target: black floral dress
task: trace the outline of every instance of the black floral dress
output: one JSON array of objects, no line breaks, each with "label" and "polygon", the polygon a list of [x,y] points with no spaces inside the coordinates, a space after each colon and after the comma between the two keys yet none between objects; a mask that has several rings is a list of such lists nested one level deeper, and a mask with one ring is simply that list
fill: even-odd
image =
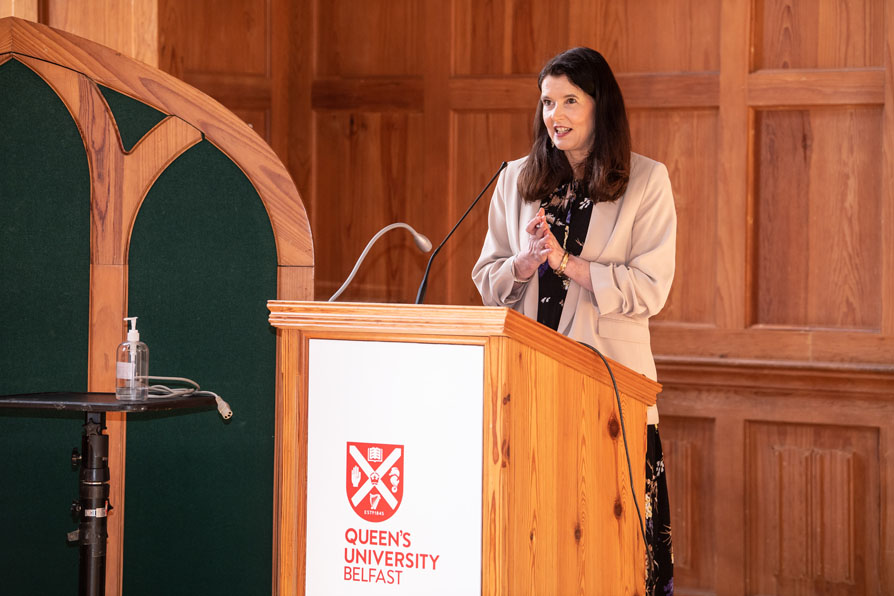
[{"label": "black floral dress", "polygon": [[[670,596],[674,593],[673,576],[673,560],[669,504],[662,449],[657,425],[648,425],[647,430],[646,476],[645,491],[645,525],[648,554],[651,554],[651,562],[647,559],[646,595],[651,596]],[[579,180],[561,185],[546,198],[541,201],[551,231],[570,255],[580,256],[585,241],[593,208],[593,204]],[[545,261],[538,270],[539,288],[538,322],[557,330],[570,283],[569,278],[557,276]]]}]

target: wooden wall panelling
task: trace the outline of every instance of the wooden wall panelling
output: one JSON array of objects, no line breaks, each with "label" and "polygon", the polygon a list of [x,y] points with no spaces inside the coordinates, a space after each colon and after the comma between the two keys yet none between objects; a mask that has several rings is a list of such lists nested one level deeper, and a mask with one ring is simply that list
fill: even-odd
[{"label": "wooden wall panelling", "polygon": [[424,99],[424,81],[422,77],[415,76],[409,77],[378,76],[367,78],[340,78],[318,79],[313,82],[311,94],[312,105],[315,109],[326,110],[396,111],[412,110],[421,112]]},{"label": "wooden wall panelling", "polygon": [[[509,7],[506,23],[509,27],[506,41],[511,43],[511,52],[508,57],[511,68],[507,74],[535,74],[539,72],[545,61],[559,52],[567,48],[568,41],[566,28],[571,18],[568,1],[556,2],[530,2],[515,0],[507,0]],[[559,26],[543,26],[548,23]]]},{"label": "wooden wall panelling", "polygon": [[[889,0],[885,3],[883,56],[884,74],[884,94],[881,178],[882,182],[882,268],[880,282],[882,301],[882,315],[881,336],[894,338],[894,267],[894,2]],[[881,536],[879,548],[884,557],[880,566],[880,583],[884,586],[894,586],[894,508],[894,440],[894,432],[889,426],[880,432],[880,480],[882,488],[880,501],[881,515]]]},{"label": "wooden wall panelling", "polygon": [[616,78],[622,91],[628,112],[638,109],[707,108],[716,107],[719,102],[719,78],[717,73],[705,71],[692,73],[616,73]]},{"label": "wooden wall panelling", "polygon": [[[732,595],[745,594],[745,546],[743,538],[746,530],[745,519],[745,496],[748,489],[742,472],[744,431],[743,416],[740,412],[728,412],[723,416],[715,416],[715,432],[713,445],[707,446],[714,449],[715,473],[716,484],[714,489],[715,503],[713,514],[708,517],[716,529],[724,529],[715,533],[714,575],[716,593]],[[695,412],[690,410],[689,415],[711,416],[714,412]],[[664,407],[665,413],[670,408]],[[670,414],[675,414],[672,408]]]},{"label": "wooden wall panelling", "polygon": [[755,323],[811,327],[837,327],[879,330],[881,321],[878,275],[881,265],[881,182],[877,165],[881,154],[881,112],[875,108],[758,112],[755,121],[755,291]]},{"label": "wooden wall panelling", "polygon": [[[702,162],[701,144],[698,157],[682,157],[691,166],[685,170],[687,181],[671,179],[678,194],[678,277],[663,319],[669,322],[691,317],[691,299],[701,306],[703,324],[692,327],[666,324],[660,320],[653,328],[653,350],[659,363],[659,378],[665,386],[658,404],[662,414],[661,431],[665,449],[675,550],[675,586],[678,593],[744,594],[744,496],[747,489],[741,472],[743,431],[742,414],[726,412],[721,416],[701,405],[712,398],[697,387],[676,384],[667,375],[667,357],[679,353],[686,362],[700,347],[713,354],[735,353],[727,343],[729,331],[745,328],[747,275],[746,261],[749,116],[746,100],[751,4],[748,0],[719,2],[713,34],[718,58],[709,64],[718,70],[716,103],[705,102],[705,108],[716,105],[716,146],[718,158],[712,167],[696,167]],[[685,248],[702,245],[713,253],[714,271],[703,273],[700,282],[690,282],[692,259]],[[713,223],[703,212],[696,215],[687,207],[687,190],[694,183],[687,176],[706,177],[697,187],[710,194],[713,178],[717,196],[693,194],[693,205],[714,204]],[[715,232],[712,239],[703,241],[704,229],[694,222],[700,220]],[[688,408],[679,406],[681,402],[699,404]],[[712,37],[712,32],[703,30],[700,35]]]},{"label": "wooden wall panelling", "polygon": [[289,0],[272,0],[271,111],[271,122],[277,124],[271,128],[271,144],[275,152],[285,164],[305,202],[305,209],[310,209],[312,166],[313,127],[309,125],[311,110],[311,86],[314,60],[316,32],[316,20],[312,3]]},{"label": "wooden wall panelling", "polygon": [[[567,25],[571,17],[568,0],[551,3],[513,0],[497,0],[481,3],[463,1],[452,2],[452,34],[452,38],[445,39],[453,55],[451,74],[462,76],[471,75],[501,76],[533,74],[538,72],[546,60],[567,47]],[[555,26],[544,26],[548,22]]]},{"label": "wooden wall panelling", "polygon": [[[894,336],[894,280],[894,7],[890,0],[886,4],[885,21],[884,61],[884,94],[881,179],[882,177],[882,253],[881,294],[883,298],[882,311],[882,333],[889,337]],[[886,536],[894,537],[894,515],[891,515]],[[892,571],[888,584],[894,583],[894,571]]]},{"label": "wooden wall panelling", "polygon": [[[600,33],[605,30],[607,20],[604,16],[604,2],[581,0],[569,0],[570,5],[569,9],[570,15],[568,33],[568,47],[584,46],[596,49],[604,54],[609,50],[609,44]],[[614,69],[614,65],[610,61],[609,63]]]},{"label": "wooden wall panelling", "polygon": [[[800,153],[820,162],[809,166],[810,175],[804,176],[805,166],[783,175],[768,154],[767,135],[787,138],[788,125],[799,121],[796,116],[789,120],[778,112],[758,111],[756,126],[755,157],[756,223],[780,231],[779,216],[774,224],[760,218],[760,208],[784,218],[798,216],[785,209],[787,216],[763,197],[764,183],[807,185],[811,195],[800,198],[819,219],[835,218],[830,231],[812,222],[807,233],[801,228],[788,230],[806,249],[796,266],[807,270],[810,278],[820,281],[789,295],[779,291],[773,299],[766,298],[766,275],[756,273],[753,322],[762,322],[770,309],[789,308],[790,314],[770,316],[777,323],[779,317],[802,321],[801,326],[882,329],[885,292],[879,278],[869,272],[881,270],[881,281],[886,275],[881,212],[887,203],[883,174],[890,160],[882,151],[885,110],[879,112],[875,107],[885,101],[884,80],[891,75],[883,71],[886,24],[881,15],[889,14],[882,0],[865,0],[846,3],[762,2],[756,4],[753,69],[787,69],[782,71],[760,70],[749,76],[749,103],[756,106],[790,106],[804,109],[804,104],[843,105],[843,110],[813,108],[804,113],[801,140],[795,139],[797,131],[790,131],[791,146],[776,148],[778,137],[769,142],[783,160]],[[850,198],[839,202],[837,212],[824,213],[828,186]],[[831,277],[842,276],[842,284],[824,281],[820,263],[831,259]],[[760,258],[762,230],[757,229],[755,243],[756,256]],[[762,259],[752,267],[763,272],[773,267]],[[801,300],[802,305],[779,306],[780,298],[784,301]],[[841,271],[859,262],[856,272]],[[825,150],[826,154],[815,157],[814,152]],[[814,68],[836,69],[812,72]],[[834,243],[827,246],[830,233]],[[818,129],[815,119],[824,122]],[[821,136],[825,142],[812,142]]]},{"label": "wooden wall panelling", "polygon": [[199,0],[187,2],[172,0],[158,0],[158,26],[159,68],[202,90],[224,104],[246,122],[267,142],[271,142],[271,118],[273,19],[271,0],[229,0],[223,1]]},{"label": "wooden wall panelling", "polygon": [[213,73],[221,76],[222,82],[226,81],[228,76],[241,75],[264,77],[269,75],[270,0],[195,0],[186,3],[158,0],[160,53],[161,57],[160,63],[166,71],[182,79],[202,73]]},{"label": "wooden wall panelling", "polygon": [[0,0],[0,18],[10,16],[21,18],[33,21],[38,21],[39,15],[39,4],[38,0]]},{"label": "wooden wall panelling", "polygon": [[[533,103],[529,110],[509,111],[453,112],[451,130],[452,164],[451,173],[454,198],[449,218],[451,222],[459,219],[503,161],[509,161],[524,156],[530,148],[532,139],[530,122],[535,109]],[[471,279],[471,271],[479,255],[487,231],[488,209],[496,181],[479,202],[439,257],[452,268],[448,277],[451,281],[451,304],[480,304],[481,298]],[[535,80],[527,79],[528,84],[536,89]]]},{"label": "wooden wall panelling", "polygon": [[116,0],[39,0],[41,23],[94,41],[152,66],[158,66],[158,0],[131,0],[124,2]]},{"label": "wooden wall panelling", "polygon": [[894,500],[894,445],[894,431],[889,424],[880,429],[879,438],[880,497],[879,504],[880,509],[879,542],[880,563],[878,570],[880,586],[894,586],[894,530]]},{"label": "wooden wall panelling", "polygon": [[871,585],[878,586],[879,492],[879,429],[754,421],[746,423],[746,484],[750,489],[746,497],[746,534],[749,593],[789,593],[826,592],[859,594],[872,593]]},{"label": "wooden wall panelling", "polygon": [[[572,13],[582,18],[572,18],[572,45],[579,43],[595,47],[603,53],[615,71],[625,95],[634,139],[634,150],[665,163],[669,168],[678,210],[679,277],[660,320],[706,324],[715,324],[713,288],[715,284],[715,241],[717,198],[717,110],[719,95],[717,71],[720,64],[720,2],[699,3],[681,2],[602,3],[595,7],[590,3],[572,3]],[[665,108],[686,106],[693,110],[670,110]]]},{"label": "wooden wall panelling", "polygon": [[812,327],[842,327],[879,331],[881,324],[881,297],[878,273],[881,269],[881,218],[882,190],[880,174],[882,116],[880,108],[873,106],[847,109],[825,109],[812,111],[811,118],[813,129],[823,132],[815,137],[810,175],[816,190],[810,194],[816,199],[810,208],[823,210],[811,219],[809,228],[811,275],[807,286],[809,322]]},{"label": "wooden wall panelling", "polygon": [[[720,2],[696,2],[692,0],[665,2],[654,0],[632,3],[579,0],[549,3],[508,0],[481,3],[457,0],[454,5],[454,75],[489,75],[536,74],[546,60],[562,50],[578,45],[588,45],[602,52],[616,72],[667,72],[716,71],[719,67],[719,30]],[[553,23],[557,26],[546,27],[543,23]]]},{"label": "wooden wall panelling", "polygon": [[[673,541],[675,584],[681,594],[688,590],[714,591],[714,554],[716,550],[716,514],[729,515],[725,507],[718,507],[715,494],[717,458],[724,451],[716,452],[713,448],[716,434],[714,418],[682,417],[662,415],[660,425],[661,438],[667,474]],[[730,520],[724,520],[723,528],[729,528]]]},{"label": "wooden wall panelling", "polygon": [[[384,226],[397,221],[405,221],[425,233],[421,225],[423,180],[424,124],[422,114],[410,112],[317,111],[314,118],[315,137],[320,144],[314,151],[340,156],[338,160],[321,160],[316,177],[314,218],[321,230],[316,239],[320,270],[327,273],[317,284],[318,299],[326,300],[341,285],[369,240]],[[343,300],[411,302],[413,298],[397,280],[409,281],[410,276],[424,268],[425,255],[416,248],[408,231],[396,230],[381,239],[370,252]]]},{"label": "wooden wall panelling", "polygon": [[[316,283],[318,299],[326,299],[341,285],[370,238],[383,227],[398,220],[406,222],[437,243],[442,233],[444,214],[441,202],[446,195],[445,184],[438,184],[446,157],[446,111],[439,116],[423,116],[437,111],[423,109],[425,103],[447,95],[436,90],[445,84],[435,68],[423,78],[426,59],[435,64],[447,60],[422,51],[423,22],[430,7],[411,2],[352,4],[351,3],[312,3],[315,34],[319,39],[312,52],[316,66],[310,86],[311,149],[305,162],[310,162],[309,183],[311,187],[309,210],[317,237],[321,265]],[[393,231],[372,249],[343,300],[412,302],[428,256],[419,252],[406,231]],[[428,200],[436,185],[437,197]],[[432,38],[426,47],[437,47]]]},{"label": "wooden wall panelling", "polygon": [[717,234],[715,247],[717,252],[716,288],[713,293],[716,311],[715,324],[721,329],[735,329],[745,327],[747,275],[746,263],[748,163],[749,119],[745,99],[746,80],[748,65],[748,46],[751,3],[746,0],[722,2],[720,25],[721,29],[719,91],[719,151],[722,156],[717,172],[718,184]]},{"label": "wooden wall panelling", "polygon": [[883,58],[885,0],[851,0],[847,2],[800,0],[756,0],[755,4],[754,55],[754,69],[767,69],[861,68],[884,65]]},{"label": "wooden wall panelling", "polygon": [[[665,442],[671,496],[692,501],[713,492],[714,511],[708,513],[715,542],[713,584],[695,583],[685,566],[679,573],[678,593],[701,589],[718,594],[779,594],[802,593],[890,594],[892,585],[885,578],[892,554],[884,545],[891,537],[884,512],[891,504],[892,477],[889,472],[892,411],[890,370],[878,376],[842,373],[821,379],[827,389],[817,389],[818,383],[797,374],[765,375],[759,388],[752,380],[761,365],[716,367],[697,365],[660,367],[664,382],[661,431]],[[681,441],[692,442],[697,452],[712,453],[713,483],[709,474],[699,485],[691,480],[675,449]],[[713,438],[698,429],[707,423],[713,427]],[[674,487],[674,481],[687,483],[682,489]],[[675,515],[680,505],[671,500]],[[685,511],[680,521],[687,530]]]},{"label": "wooden wall panelling", "polygon": [[785,106],[802,107],[812,105],[843,105],[848,106],[865,104],[880,105],[884,102],[884,84],[885,74],[882,69],[873,68],[862,70],[795,70],[759,71],[751,73],[748,77],[748,105],[753,106],[761,106],[774,107]]},{"label": "wooden wall panelling", "polygon": [[[692,11],[688,2],[677,3],[672,6],[661,2],[618,3],[577,0],[550,3],[509,0],[481,3],[462,1],[454,2],[454,74],[459,76],[537,74],[546,60],[563,50],[576,45],[587,45],[601,50],[616,71],[700,70],[701,67],[682,66],[691,59],[700,64],[709,57],[702,44],[710,45],[713,38],[716,42],[716,31],[705,36],[704,28],[716,14],[717,6],[699,7],[699,11]],[[650,37],[648,29],[664,22],[656,13],[671,14],[675,25],[686,30],[678,33],[687,39],[687,43],[668,43],[671,52],[651,52],[641,50],[642,46],[625,34],[625,28],[636,27],[638,22],[645,29],[636,33]],[[656,60],[676,64],[667,68],[656,64]],[[542,23],[555,23],[557,26],[545,27]],[[628,58],[634,59],[631,64],[621,63]],[[687,54],[688,58],[678,59],[681,54]]]},{"label": "wooden wall panelling", "polygon": [[[536,75],[521,77],[494,77],[458,76],[452,77],[449,83],[450,101],[451,109],[458,112],[465,111],[529,111],[532,119],[540,94],[536,82]],[[527,129],[531,130],[530,120]]]},{"label": "wooden wall panelling", "polygon": [[[296,134],[295,144],[307,143],[299,127],[295,126],[295,114],[308,112],[309,86],[307,82],[313,79],[302,71],[312,68],[312,16],[303,12],[301,4],[287,0],[271,0],[270,63],[271,92],[270,113],[270,122],[277,125],[270,130],[270,145],[290,172],[302,196],[309,197],[310,191],[306,181],[308,167],[295,167],[293,163],[299,154],[309,155],[309,150],[290,149],[291,134]],[[301,88],[295,84],[296,80],[302,80]],[[302,94],[296,87],[308,90]]]},{"label": "wooden wall panelling", "polygon": [[884,369],[894,362],[894,348],[890,336],[859,331],[795,328],[778,328],[774,326],[757,326],[742,330],[730,330],[681,325],[667,325],[656,323],[652,336],[653,351],[659,359],[674,362],[688,359],[694,362],[726,361],[730,359],[747,363],[762,361],[770,368],[786,362],[832,370],[847,369],[859,370]]},{"label": "wooden wall panelling", "polygon": [[[570,33],[567,46],[586,45],[598,50],[605,56],[615,73],[672,73],[718,71],[720,64],[720,21],[721,1],[678,0],[670,2],[658,0],[626,2],[570,0]],[[661,97],[654,97],[653,101],[660,103]]]},{"label": "wooden wall panelling", "polygon": [[497,1],[482,2],[475,0],[453,0],[452,5],[452,28],[453,36],[450,41],[452,52],[452,66],[451,71],[454,76],[474,75],[495,75],[509,72],[510,68],[507,58],[512,52],[506,47],[506,25],[509,21],[506,17],[507,2]]},{"label": "wooden wall panelling", "polygon": [[[451,6],[445,2],[427,2],[422,17],[425,34],[425,59],[423,63],[425,95],[423,99],[423,117],[426,140],[423,166],[425,174],[423,198],[426,216],[424,223],[436,248],[456,221],[455,193],[450,176],[451,165],[449,85],[451,49],[449,24],[451,16]],[[440,258],[440,266],[447,264],[447,275],[436,276],[433,272],[424,301],[429,304],[451,304],[455,287],[455,279],[451,274],[451,265]],[[409,285],[413,290],[417,287],[423,274],[418,274]],[[415,300],[415,292],[411,292],[411,301]]]},{"label": "wooden wall panelling", "polygon": [[316,59],[315,76],[322,77],[420,76],[427,70],[426,58],[437,48],[431,36],[448,21],[440,20],[433,31],[419,25],[425,23],[428,6],[413,0],[371,0],[360,4],[343,0],[329,2],[314,0],[314,10],[318,25],[318,50],[314,54]]},{"label": "wooden wall panelling", "polygon": [[718,113],[716,109],[665,110],[657,109],[629,110],[634,151],[649,156],[665,164],[671,177],[678,220],[677,229],[677,271],[681,272],[676,278],[668,302],[660,315],[655,319],[707,325],[715,325],[714,294],[705,290],[714,286],[717,268],[715,246],[717,239],[717,212],[720,199],[717,191],[718,151]]}]

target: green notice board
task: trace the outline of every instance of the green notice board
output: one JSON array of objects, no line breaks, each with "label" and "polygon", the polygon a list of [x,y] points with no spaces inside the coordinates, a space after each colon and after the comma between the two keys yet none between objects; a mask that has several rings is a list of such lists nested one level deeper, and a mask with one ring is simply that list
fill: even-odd
[{"label": "green notice board", "polygon": [[275,332],[267,323],[266,301],[276,295],[276,253],[272,229],[260,198],[240,169],[208,141],[202,141],[173,162],[154,184],[139,212],[131,239],[129,263],[129,316],[137,316],[142,339],[150,347],[149,375],[188,377],[225,398],[234,409],[234,417],[226,423],[213,411],[193,413],[127,417],[127,446],[124,589],[128,596],[167,594],[269,594],[272,589],[272,538],[275,377]]}]

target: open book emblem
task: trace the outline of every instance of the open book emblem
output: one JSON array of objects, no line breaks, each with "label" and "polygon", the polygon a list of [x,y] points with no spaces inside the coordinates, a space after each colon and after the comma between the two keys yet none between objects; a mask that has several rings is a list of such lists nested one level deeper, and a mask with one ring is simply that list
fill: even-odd
[{"label": "open book emblem", "polygon": [[400,506],[403,494],[404,460],[404,445],[347,442],[346,488],[348,500],[355,512],[363,519],[372,522],[381,522],[390,518]]}]

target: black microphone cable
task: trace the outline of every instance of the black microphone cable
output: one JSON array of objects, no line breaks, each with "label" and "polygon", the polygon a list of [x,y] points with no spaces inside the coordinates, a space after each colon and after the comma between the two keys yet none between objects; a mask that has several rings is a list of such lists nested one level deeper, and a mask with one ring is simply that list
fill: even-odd
[{"label": "black microphone cable", "polygon": [[501,172],[509,165],[504,161],[486,185],[481,191],[466,211],[434,251],[431,256],[428,262],[421,282],[417,294],[415,304],[420,304],[423,302],[427,287],[431,266],[435,257],[447,241],[472,210],[483,195]]},{"label": "black microphone cable", "polygon": [[608,372],[612,382],[618,410],[620,424],[628,469],[631,494],[636,510],[650,570],[654,568],[655,562],[647,541],[644,523],[636,495],[633,480],[633,475],[624,420],[619,391],[612,369],[608,361],[600,351],[591,345],[579,341],[580,344],[588,348],[598,355],[604,364]]}]

